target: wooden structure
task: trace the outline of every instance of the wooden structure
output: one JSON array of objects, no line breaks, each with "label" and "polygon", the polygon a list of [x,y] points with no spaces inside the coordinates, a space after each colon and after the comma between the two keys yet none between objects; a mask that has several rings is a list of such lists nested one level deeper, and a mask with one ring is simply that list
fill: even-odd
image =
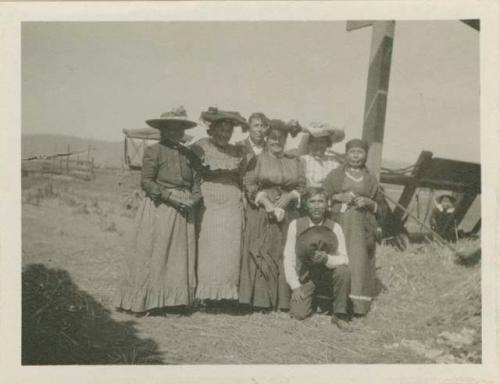
[{"label": "wooden structure", "polygon": [[[353,20],[347,21],[346,30],[351,31],[371,26],[372,28],[372,35],[369,64],[366,95],[365,102],[363,128],[362,138],[368,141],[370,145],[367,162],[367,166],[375,176],[380,177],[380,173],[382,160],[382,152],[389,83],[392,59],[392,52],[395,28],[395,20]],[[468,19],[460,21],[480,32],[480,19]]]},{"label": "wooden structure", "polygon": [[[69,144],[66,153],[59,153],[48,155],[39,155],[26,158],[22,160],[21,169],[23,176],[48,174],[57,175],[64,175],[85,180],[91,180],[95,179],[94,162],[94,158],[90,158],[91,147],[86,151],[71,152]],[[82,159],[78,156],[85,152],[87,154],[86,159]]]},{"label": "wooden structure", "polygon": [[140,170],[142,167],[142,160],[144,151],[146,147],[159,141],[160,137],[159,130],[152,128],[142,128],[138,129],[122,129],[125,136],[124,143],[124,163],[129,169],[136,170]]},{"label": "wooden structure", "polygon": [[[420,155],[410,174],[406,174],[401,172],[393,172],[385,171],[380,174],[380,181],[383,183],[403,186],[404,188],[398,202],[402,207],[407,208],[412,200],[418,188],[430,188],[436,190],[444,190],[453,192],[457,197],[457,202],[455,213],[456,225],[460,224],[477,196],[481,193],[481,169],[480,164],[434,157],[432,152],[427,151],[423,151]],[[399,222],[404,223],[406,215],[403,209],[399,207],[395,207],[393,212],[395,217]],[[472,231],[478,231],[480,227],[480,219],[474,227]]]}]

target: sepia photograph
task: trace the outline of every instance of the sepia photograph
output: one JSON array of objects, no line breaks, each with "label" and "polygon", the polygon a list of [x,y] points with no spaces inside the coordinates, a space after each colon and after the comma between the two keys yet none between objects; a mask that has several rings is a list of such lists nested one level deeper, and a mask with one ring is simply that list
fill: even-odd
[{"label": "sepia photograph", "polygon": [[493,162],[485,165],[485,118],[484,65],[484,20],[475,14],[450,18],[326,18],[240,19],[101,19],[28,18],[19,22],[19,160],[15,177],[19,177],[20,229],[19,280],[19,356],[21,367],[44,366],[239,366],[332,367],[344,365],[409,365],[482,368],[491,350],[485,343],[487,318],[492,319],[494,287],[485,285],[483,221],[488,224],[497,208],[485,199],[486,178],[492,179]]},{"label": "sepia photograph", "polygon": [[22,92],[23,364],[231,364],[394,363],[481,363],[480,229],[479,82],[479,20],[407,21],[382,20],[365,22],[345,21],[320,22],[22,23]]}]

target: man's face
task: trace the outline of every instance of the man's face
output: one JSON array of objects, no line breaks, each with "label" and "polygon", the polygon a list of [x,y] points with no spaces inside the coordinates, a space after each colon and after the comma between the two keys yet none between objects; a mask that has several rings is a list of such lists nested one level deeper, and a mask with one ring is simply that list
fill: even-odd
[{"label": "man's face", "polygon": [[250,121],[249,126],[249,135],[251,140],[256,144],[260,145],[264,144],[264,143],[267,133],[269,127],[266,124],[262,119],[258,118],[254,118]]},{"label": "man's face", "polygon": [[321,193],[313,195],[307,200],[307,208],[309,216],[312,220],[322,220],[325,216],[327,208],[327,200],[325,195]]},{"label": "man's face", "polygon": [[444,197],[441,201],[441,204],[444,209],[448,209],[453,207],[453,202],[448,197]]}]

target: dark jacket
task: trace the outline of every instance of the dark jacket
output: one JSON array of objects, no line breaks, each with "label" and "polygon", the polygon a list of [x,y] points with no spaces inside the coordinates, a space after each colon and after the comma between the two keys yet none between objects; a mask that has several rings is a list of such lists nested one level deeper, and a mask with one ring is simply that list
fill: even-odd
[{"label": "dark jacket", "polygon": [[144,152],[141,179],[141,188],[148,194],[153,191],[160,192],[164,189],[180,189],[190,191],[194,197],[201,197],[200,180],[199,174],[192,167],[187,157],[183,155],[176,150],[165,145],[158,143],[146,148]]}]

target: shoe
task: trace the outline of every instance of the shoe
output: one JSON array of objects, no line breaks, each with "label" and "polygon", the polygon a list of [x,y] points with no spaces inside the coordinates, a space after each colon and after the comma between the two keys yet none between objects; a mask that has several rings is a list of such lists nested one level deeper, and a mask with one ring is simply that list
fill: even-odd
[{"label": "shoe", "polygon": [[351,329],[348,316],[344,314],[332,314],[331,319],[331,323],[341,330],[346,331],[351,331]]}]

